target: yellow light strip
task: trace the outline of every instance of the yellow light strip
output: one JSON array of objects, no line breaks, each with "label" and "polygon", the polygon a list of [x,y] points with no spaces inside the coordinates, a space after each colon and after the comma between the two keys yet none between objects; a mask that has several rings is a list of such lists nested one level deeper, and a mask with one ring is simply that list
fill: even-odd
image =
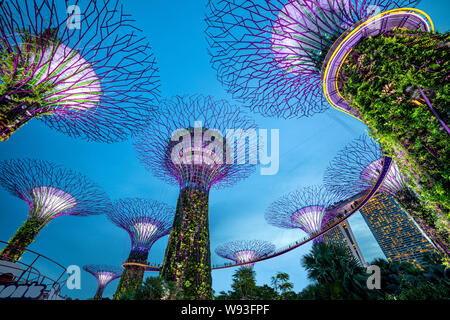
[{"label": "yellow light strip", "polygon": [[[326,83],[327,74],[328,74],[330,66],[330,62],[334,59],[338,51],[345,42],[354,34],[360,29],[367,24],[386,15],[389,15],[395,13],[411,12],[415,12],[424,16],[425,16],[430,25],[430,31],[434,33],[434,25],[432,20],[428,14],[423,11],[419,9],[413,8],[399,8],[383,12],[376,16],[369,19],[360,25],[347,35],[343,41],[335,48],[333,53],[325,70],[323,80],[323,87],[325,96],[327,100],[332,107],[353,117],[364,123],[361,119],[352,114],[345,110],[334,105],[329,98]],[[345,60],[352,50],[350,50],[343,59],[341,64],[338,69],[338,75]],[[341,98],[345,100],[342,96],[337,88],[337,83],[336,81],[335,88],[338,94]]]}]

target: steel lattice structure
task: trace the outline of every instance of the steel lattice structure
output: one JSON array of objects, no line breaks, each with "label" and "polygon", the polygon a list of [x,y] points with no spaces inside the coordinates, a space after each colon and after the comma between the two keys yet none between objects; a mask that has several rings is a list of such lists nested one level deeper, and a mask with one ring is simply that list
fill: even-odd
[{"label": "steel lattice structure", "polygon": [[85,216],[103,214],[111,210],[111,204],[108,196],[95,184],[86,177],[70,169],[64,168],[54,163],[41,160],[29,159],[15,159],[0,162],[0,185],[13,195],[25,201],[29,207],[28,219],[0,255],[13,260],[18,260],[26,247],[31,243],[42,228],[53,219],[65,215]]},{"label": "steel lattice structure", "polygon": [[[341,198],[348,198],[368,191],[374,186],[382,169],[383,152],[380,145],[367,135],[363,135],[353,141],[339,152],[327,168],[324,175],[324,184],[328,190]],[[399,169],[395,161],[392,159],[392,163],[382,185],[380,186],[379,191],[388,194],[392,195],[407,213],[427,236],[438,250],[448,255],[448,236],[438,233],[432,220],[423,221],[427,217],[432,217],[433,213],[427,208],[420,204],[420,197],[408,186],[408,180]]]},{"label": "steel lattice structure", "polygon": [[133,135],[143,127],[156,109],[155,105],[159,95],[159,76],[150,46],[140,30],[133,26],[133,20],[124,12],[117,0],[96,1],[92,0],[63,1],[51,0],[12,0],[0,2],[0,77],[3,84],[0,90],[0,140],[6,140],[16,130],[32,118],[39,118],[52,128],[73,137],[80,137],[90,141],[113,142],[124,140]]},{"label": "steel lattice structure", "polygon": [[326,110],[329,106],[323,94],[322,73],[322,65],[327,54],[336,40],[356,23],[388,9],[415,5],[418,0],[288,0],[209,0],[207,19],[208,26],[206,31],[210,46],[211,61],[218,74],[219,79],[233,96],[241,100],[248,106],[264,115],[291,118],[309,116]]},{"label": "steel lattice structure", "polygon": [[[367,135],[362,135],[343,148],[331,162],[324,174],[324,184],[329,191],[334,193],[342,198],[348,198],[360,193],[365,192],[371,188],[376,181],[382,167],[383,153],[381,146]],[[408,189],[408,181],[405,176],[401,173],[394,160],[389,172],[380,188],[380,192],[384,192],[392,195],[398,198],[400,194],[403,190]]]},{"label": "steel lattice structure", "polygon": [[149,200],[137,198],[130,198],[113,201],[113,210],[107,214],[108,218],[116,225],[126,231],[130,235],[132,251],[146,252],[147,254],[154,243],[161,238],[169,234],[172,226],[175,209],[167,204],[153,200]]},{"label": "steel lattice structure", "polygon": [[212,188],[222,188],[227,187],[249,176],[254,170],[256,162],[255,156],[258,148],[256,126],[252,119],[243,111],[223,100],[216,100],[209,96],[195,95],[193,96],[178,96],[162,102],[158,119],[152,122],[143,134],[136,140],[135,145],[141,161],[148,170],[164,181],[178,185],[180,188],[175,219],[161,271],[161,276],[168,281],[174,281],[183,288],[186,299],[212,299],[212,286],[209,230],[209,193]]},{"label": "steel lattice structure", "polygon": [[[257,129],[254,121],[245,113],[235,106],[224,100],[214,100],[211,96],[195,95],[193,96],[177,96],[169,100],[162,101],[158,120],[150,123],[145,132],[136,139],[135,146],[140,160],[146,168],[155,176],[168,183],[178,184],[181,189],[194,185],[209,191],[211,187],[218,188],[227,187],[242,179],[247,178],[254,170],[254,166],[246,161],[248,157],[255,154],[257,146],[256,137],[249,135],[248,148],[246,152],[234,152],[232,163],[228,162],[227,153],[234,141],[227,141],[225,136],[226,130],[233,129],[245,131],[236,135],[236,139],[246,138],[246,130]],[[182,148],[174,149],[180,141],[184,141]],[[216,146],[214,142],[220,143]]]},{"label": "steel lattice structure", "polygon": [[129,234],[131,241],[131,250],[128,259],[124,264],[125,270],[123,273],[114,297],[118,299],[128,290],[136,289],[142,282],[144,274],[149,252],[153,244],[161,238],[169,234],[172,227],[175,209],[167,204],[153,200],[137,198],[129,198],[114,201],[112,210],[106,215],[114,224],[123,229]]},{"label": "steel lattice structure", "polygon": [[[293,229],[298,228],[306,232],[309,236],[313,236],[321,231],[327,222],[335,216],[328,212],[327,208],[336,201],[336,197],[322,186],[309,186],[289,193],[283,196],[271,204],[266,211],[265,218],[268,223],[279,228]],[[316,241],[322,240],[320,236]]]},{"label": "steel lattice structure", "polygon": [[110,282],[120,277],[124,268],[114,266],[104,265],[85,265],[82,269],[93,275],[96,279],[98,283],[98,287],[94,299],[102,299],[104,289]]},{"label": "steel lattice structure", "polygon": [[[220,256],[224,258],[229,259],[237,263],[242,263],[254,261],[262,257],[270,254],[275,251],[275,245],[267,241],[257,240],[243,240],[239,241],[233,241],[223,244],[219,246],[215,249],[215,253]],[[242,267],[253,268],[254,263],[249,263],[247,264],[243,264]]]}]

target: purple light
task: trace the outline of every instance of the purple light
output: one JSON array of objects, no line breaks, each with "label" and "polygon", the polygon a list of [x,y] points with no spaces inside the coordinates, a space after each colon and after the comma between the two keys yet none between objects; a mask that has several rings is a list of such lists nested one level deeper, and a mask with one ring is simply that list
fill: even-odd
[{"label": "purple light", "polygon": [[[211,97],[198,95],[193,96],[175,97],[170,100],[162,101],[158,120],[149,124],[145,132],[136,139],[135,146],[140,160],[149,171],[164,181],[178,184],[181,189],[190,186],[195,186],[209,191],[211,187],[219,188],[231,185],[238,181],[247,177],[253,172],[255,166],[247,161],[248,155],[257,151],[257,142],[250,137],[246,139],[246,131],[256,129],[254,122],[245,112],[223,100],[215,100]],[[238,130],[235,136],[236,140],[243,139],[247,142],[245,152],[239,152],[235,151],[232,157],[232,161],[228,161],[227,154],[234,145],[234,141],[227,141],[226,132],[233,129]]]},{"label": "purple light", "polygon": [[0,141],[5,141],[18,129],[33,118],[37,118],[45,122],[50,127],[70,136],[95,141],[111,143],[128,139],[138,133],[153,116],[156,110],[155,103],[159,98],[159,83],[158,70],[149,45],[142,32],[133,25],[134,21],[125,13],[118,0],[105,1],[85,0],[76,1],[75,6],[80,8],[81,15],[71,16],[80,19],[78,28],[68,24],[68,7],[72,5],[69,1],[49,0],[11,0],[0,2],[0,31],[2,60],[0,64],[0,80],[4,84],[0,91]]},{"label": "purple light", "polygon": [[[386,176],[382,186],[380,187],[380,191],[390,194],[394,196],[399,195],[399,192],[407,188],[407,180],[405,176],[401,173],[396,163],[397,162],[393,162],[390,168],[388,175]],[[367,166],[360,175],[360,179],[367,184],[367,189],[373,186],[376,182],[377,178],[381,171],[383,158],[376,160]]]},{"label": "purple light", "polygon": [[[363,135],[351,143],[341,150],[331,162],[324,175],[324,183],[328,190],[338,195],[342,198],[348,198],[368,190],[375,184],[382,167],[383,152],[379,144],[366,135]],[[394,196],[398,196],[399,192],[407,188],[407,179],[400,171],[397,164],[393,161],[389,172],[379,190],[382,192],[388,193]]]},{"label": "purple light", "polygon": [[329,219],[326,219],[326,208],[319,206],[309,206],[300,209],[293,214],[291,218],[293,223],[297,224],[299,228],[303,230],[309,235],[313,235],[321,231],[323,227]]},{"label": "purple light", "polygon": [[61,190],[55,188],[49,187],[36,187],[31,191],[31,195],[34,200],[32,207],[35,216],[40,218],[51,219],[58,217],[60,213],[71,208],[75,207],[77,203],[76,199],[69,194]]},{"label": "purple light", "polygon": [[320,186],[310,186],[292,192],[273,202],[266,211],[265,218],[268,223],[274,226],[281,228],[293,229],[297,228],[302,230],[308,234],[308,236],[312,236],[321,231],[327,222],[335,217],[325,209],[335,202],[336,198],[330,193],[326,191],[324,187]]},{"label": "purple light", "polygon": [[39,218],[43,218],[47,221],[60,216],[67,215],[71,215],[82,216],[103,214],[111,210],[111,204],[108,196],[95,184],[82,175],[74,171],[62,167],[54,163],[41,160],[23,159],[0,161],[0,184],[13,195],[27,202],[29,206],[29,218],[35,217]]},{"label": "purple light", "polygon": [[242,100],[247,106],[264,115],[286,118],[303,117],[326,111],[329,105],[323,94],[321,69],[325,58],[335,41],[352,26],[361,20],[369,18],[378,11],[382,12],[392,8],[415,5],[416,0],[361,0],[355,1],[341,0],[209,0],[207,19],[207,35],[210,48],[212,66],[217,72],[220,80],[228,91],[237,99]]},{"label": "purple light", "polygon": [[108,218],[119,227],[128,232],[132,243],[132,251],[139,252],[146,256],[153,244],[159,239],[169,234],[172,226],[175,209],[167,204],[156,201],[137,198],[128,198],[126,199],[116,200],[113,204],[113,210],[107,213]]},{"label": "purple light", "polygon": [[[271,243],[266,241],[258,240],[243,240],[239,241],[233,241],[223,244],[219,246],[215,249],[216,254],[224,258],[229,259],[237,263],[244,263],[257,260],[262,257],[270,254],[275,251],[275,246]],[[254,263],[240,265],[245,268],[253,268]]]}]

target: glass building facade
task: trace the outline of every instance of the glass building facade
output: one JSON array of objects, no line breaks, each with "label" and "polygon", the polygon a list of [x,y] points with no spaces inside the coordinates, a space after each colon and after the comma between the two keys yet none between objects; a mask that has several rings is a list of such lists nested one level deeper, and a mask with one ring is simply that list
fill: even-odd
[{"label": "glass building facade", "polygon": [[430,253],[434,251],[434,247],[429,240],[414,221],[400,206],[392,196],[384,193],[377,193],[360,211],[360,212],[388,260],[393,261],[409,262],[421,268],[423,254],[428,252]]}]

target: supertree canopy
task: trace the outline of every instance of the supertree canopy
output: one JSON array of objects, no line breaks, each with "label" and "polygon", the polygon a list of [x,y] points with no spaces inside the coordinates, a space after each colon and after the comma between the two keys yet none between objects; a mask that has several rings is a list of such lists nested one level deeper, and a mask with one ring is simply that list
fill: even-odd
[{"label": "supertree canopy", "polygon": [[[321,232],[328,221],[334,218],[334,215],[326,210],[335,202],[336,197],[322,186],[309,186],[289,193],[285,195],[271,204],[266,211],[265,216],[266,221],[270,224],[277,227],[289,229],[293,229],[297,228],[303,230],[310,237],[315,235]],[[322,237],[318,237],[313,240],[316,242],[322,241]]]},{"label": "supertree canopy", "polygon": [[[210,43],[213,67],[218,71],[219,78],[233,95],[264,115],[288,118],[306,116],[325,110],[328,104],[364,122],[369,126],[371,135],[379,141],[387,153],[395,159],[400,170],[407,176],[410,186],[422,195],[422,199],[436,207],[442,217],[448,216],[450,205],[449,153],[446,147],[449,133],[448,88],[449,53],[447,44],[450,40],[448,33],[442,34],[434,33],[434,24],[425,12],[413,8],[418,1],[408,0],[209,0],[207,19],[207,34]],[[435,223],[448,225],[450,221],[446,218]]]},{"label": "supertree canopy", "polygon": [[142,283],[150,249],[155,242],[161,238],[169,234],[173,223],[175,209],[168,205],[157,201],[137,198],[128,198],[113,202],[113,210],[107,213],[108,218],[119,227],[128,232],[131,240],[131,250],[128,258],[124,265],[125,269],[122,275],[114,297],[116,300],[128,291],[137,289]]},{"label": "supertree canopy", "polygon": [[242,267],[253,268],[254,263],[247,263],[245,262],[249,262],[254,261],[262,257],[270,254],[275,251],[275,246],[271,243],[267,241],[257,240],[244,240],[240,241],[233,241],[223,244],[219,246],[215,249],[216,254],[224,258],[229,259],[237,263],[246,263],[242,265]]},{"label": "supertree canopy", "polygon": [[[168,281],[175,281],[183,290],[186,298],[197,299],[208,299],[212,297],[209,229],[209,192],[211,188],[223,188],[249,176],[255,166],[245,159],[252,159],[256,151],[256,125],[244,112],[224,101],[214,99],[208,96],[194,95],[196,96],[175,97],[171,100],[163,101],[159,119],[152,122],[144,133],[136,140],[135,145],[142,163],[157,177],[167,182],[177,184],[180,188],[175,219],[161,271],[161,275]],[[236,140],[238,147],[234,148]]]},{"label": "supertree canopy", "polygon": [[[324,179],[324,184],[329,191],[337,195],[341,198],[348,198],[365,192],[372,188],[376,181],[380,173],[382,167],[383,151],[380,145],[366,135],[363,135],[346,146],[336,155],[325,172]],[[435,212],[429,208],[422,205],[418,195],[408,186],[407,179],[400,171],[394,160],[389,171],[379,191],[385,193],[392,195],[412,218],[419,224],[433,242],[443,253],[447,252],[448,232],[440,232],[434,222],[434,218]]]},{"label": "supertree canopy", "polygon": [[94,297],[95,300],[99,300],[102,299],[104,289],[110,282],[120,277],[124,268],[114,266],[102,265],[86,265],[82,267],[85,271],[91,274],[96,278],[98,283],[98,287],[96,293]]},{"label": "supertree canopy", "polygon": [[69,1],[51,0],[10,0],[0,2],[0,141],[4,141],[19,128],[33,118],[41,119],[49,126],[73,137],[80,137],[91,141],[114,142],[126,139],[143,127],[155,110],[154,106],[159,96],[159,82],[156,66],[148,43],[138,29],[133,26],[133,20],[124,12],[117,0],[98,1],[92,0]]},{"label": "supertree canopy", "polygon": [[217,71],[220,79],[226,87],[235,97],[243,100],[248,106],[264,115],[288,118],[308,116],[325,111],[329,106],[323,94],[321,71],[325,57],[338,37],[358,22],[375,14],[393,7],[412,6],[418,1],[410,0],[363,0],[359,1],[343,0],[210,0],[207,21],[208,27],[206,32],[209,40],[213,66]]},{"label": "supertree canopy", "polygon": [[18,197],[26,202],[29,208],[28,218],[0,254],[1,259],[15,262],[19,260],[27,247],[32,243],[42,228],[55,218],[66,215],[83,216],[103,214],[110,210],[111,204],[108,196],[95,184],[82,175],[69,169],[64,168],[54,163],[41,160],[23,159],[0,161],[0,184],[13,195]]},{"label": "supertree canopy", "polygon": [[[378,143],[366,135],[362,135],[346,146],[337,154],[328,167],[325,172],[324,179],[324,184],[327,189],[342,198],[349,198],[357,194],[365,192],[372,188],[375,184],[382,169],[383,151]],[[391,166],[390,170],[379,189],[382,192],[390,194],[395,197],[399,197],[404,189],[408,189],[407,180],[399,170],[397,165],[394,161]]]}]

